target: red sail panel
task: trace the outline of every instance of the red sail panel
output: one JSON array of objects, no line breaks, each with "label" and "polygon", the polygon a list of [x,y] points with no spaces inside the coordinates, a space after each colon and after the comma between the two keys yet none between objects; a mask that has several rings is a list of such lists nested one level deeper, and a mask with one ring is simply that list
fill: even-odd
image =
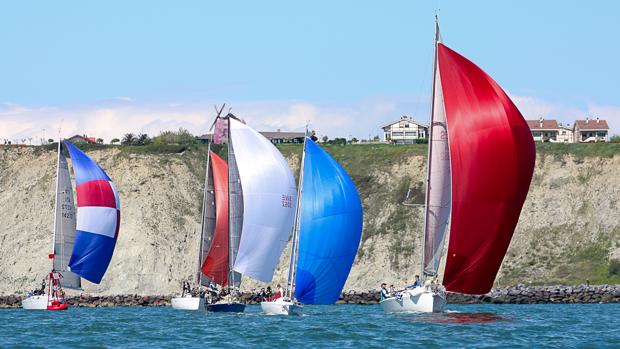
[{"label": "red sail panel", "polygon": [[216,221],[216,225],[212,243],[201,269],[203,273],[220,285],[225,287],[228,283],[229,265],[229,236],[228,213],[228,164],[221,158],[212,152],[210,153],[215,195]]},{"label": "red sail panel", "polygon": [[472,62],[442,44],[438,44],[439,68],[447,121],[452,173],[452,204],[450,237],[443,284],[450,291],[472,294],[484,294],[490,290],[510,242],[531,182],[535,160],[535,146],[528,125],[519,111],[507,95],[493,79]]}]

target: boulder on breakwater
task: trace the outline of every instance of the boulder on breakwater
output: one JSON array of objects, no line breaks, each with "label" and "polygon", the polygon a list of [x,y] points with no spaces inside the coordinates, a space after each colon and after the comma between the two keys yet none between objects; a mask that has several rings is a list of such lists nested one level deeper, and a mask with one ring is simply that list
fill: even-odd
[{"label": "boulder on breakwater", "polygon": [[[506,304],[579,303],[620,303],[620,285],[603,285],[589,286],[585,285],[571,286],[530,286],[519,285],[506,288],[497,288],[484,295],[469,295],[447,292],[448,303],[455,304],[479,304],[483,303]],[[81,295],[77,296],[67,297],[67,302],[70,307],[102,307],[125,306],[170,306],[172,296],[115,295],[109,296]],[[379,304],[380,296],[379,290],[369,290],[367,291],[344,291],[336,304]],[[0,296],[0,308],[21,308],[21,301],[26,297],[19,295]],[[258,293],[246,292],[241,294],[241,301],[247,304],[257,304],[262,300]]]}]

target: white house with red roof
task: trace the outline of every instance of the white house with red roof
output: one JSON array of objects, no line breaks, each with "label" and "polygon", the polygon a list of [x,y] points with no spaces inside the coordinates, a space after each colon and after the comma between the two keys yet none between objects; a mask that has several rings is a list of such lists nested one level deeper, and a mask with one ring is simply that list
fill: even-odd
[{"label": "white house with red roof", "polygon": [[609,128],[608,124],[606,120],[601,120],[597,117],[594,121],[587,118],[584,120],[576,120],[574,126],[574,135],[575,141],[579,143],[600,142],[609,142]]},{"label": "white house with red roof", "polygon": [[[538,120],[526,120],[527,123],[531,131],[534,141],[551,142],[558,142],[559,136],[561,131],[560,126],[557,121],[552,119],[551,120],[543,119],[542,117]],[[564,140],[564,138],[561,139]]]},{"label": "white house with red roof", "polygon": [[76,144],[83,144],[87,143],[92,144],[97,144],[96,137],[88,137],[85,135],[75,135],[67,139],[70,142]]}]

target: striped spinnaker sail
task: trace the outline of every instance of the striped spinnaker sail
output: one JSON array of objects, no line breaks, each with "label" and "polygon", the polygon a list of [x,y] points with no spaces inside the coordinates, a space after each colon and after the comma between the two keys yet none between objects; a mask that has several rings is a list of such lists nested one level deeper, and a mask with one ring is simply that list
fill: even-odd
[{"label": "striped spinnaker sail", "polygon": [[71,157],[76,182],[77,202],[77,230],[75,243],[69,265],[71,271],[80,276],[98,285],[104,275],[111,260],[118,235],[120,223],[120,204],[117,190],[109,177],[97,163],[72,144],[65,141]]}]

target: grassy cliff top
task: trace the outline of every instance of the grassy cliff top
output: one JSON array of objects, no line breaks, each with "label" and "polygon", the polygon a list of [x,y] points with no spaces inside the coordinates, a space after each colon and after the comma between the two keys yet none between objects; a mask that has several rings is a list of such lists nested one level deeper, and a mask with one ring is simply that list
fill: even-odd
[{"label": "grassy cliff top", "polygon": [[[346,145],[322,144],[323,148],[336,158],[347,159],[359,158],[364,159],[372,158],[381,162],[381,157],[387,157],[393,159],[395,157],[417,155],[425,156],[427,152],[427,144],[400,145],[382,144],[350,144]],[[541,143],[539,141],[536,145],[536,150],[539,155],[563,156],[570,155],[580,158],[587,157],[612,157],[620,153],[620,143],[603,143],[569,144]],[[182,153],[186,151],[206,151],[208,145],[198,144],[187,145],[179,144],[151,144],[142,146],[102,145],[80,144],[76,146],[86,151],[90,151],[102,149],[118,149],[125,154],[159,154]],[[301,152],[301,144],[279,144],[277,146],[285,156]],[[25,148],[34,148],[40,151],[44,150],[55,151],[56,143],[44,146],[29,146]],[[226,146],[214,145],[213,148],[218,152],[222,151]],[[6,150],[20,148],[7,146],[1,146]]]}]

